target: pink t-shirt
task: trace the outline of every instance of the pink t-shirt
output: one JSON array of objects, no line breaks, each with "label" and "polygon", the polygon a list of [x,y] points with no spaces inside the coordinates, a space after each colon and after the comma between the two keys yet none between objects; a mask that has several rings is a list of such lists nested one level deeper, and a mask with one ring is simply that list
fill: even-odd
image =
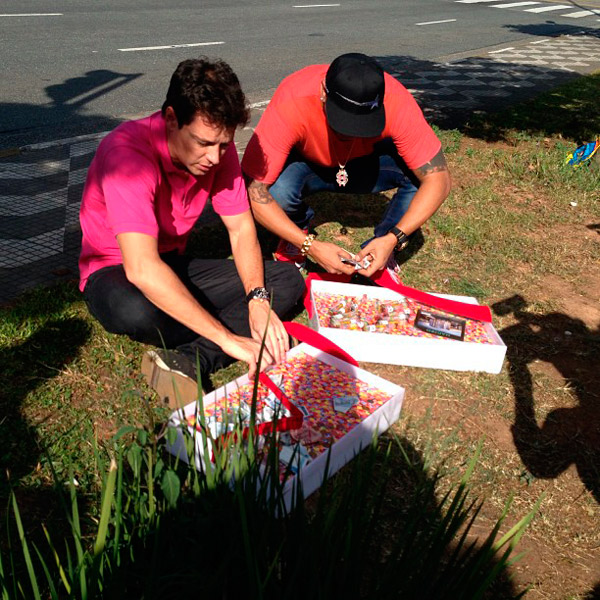
[{"label": "pink t-shirt", "polygon": [[385,128],[379,136],[370,138],[355,138],[342,142],[330,133],[321,99],[320,86],[326,75],[328,65],[312,65],[290,75],[281,82],[263,115],[248,144],[242,160],[242,170],[254,180],[269,184],[273,183],[281,172],[292,149],[296,149],[306,160],[325,167],[332,167],[351,159],[369,155],[373,152],[374,144],[386,138],[392,139],[400,155],[411,169],[419,168],[432,159],[441,148],[441,143],[425,119],[421,110],[408,90],[390,75],[385,73],[385,88],[384,103],[386,118]]},{"label": "pink t-shirt", "polygon": [[183,252],[191,230],[210,197],[216,213],[223,216],[238,215],[250,209],[235,146],[232,142],[219,163],[205,175],[197,177],[175,166],[172,161],[168,149],[165,122],[160,111],[146,118],[121,124],[101,142],[88,171],[80,212],[80,220],[83,237],[79,262],[80,274],[80,289],[83,290],[90,274],[101,268],[122,263],[122,257],[116,238],[119,233],[133,232],[146,234],[158,239],[158,253],[173,251]]}]

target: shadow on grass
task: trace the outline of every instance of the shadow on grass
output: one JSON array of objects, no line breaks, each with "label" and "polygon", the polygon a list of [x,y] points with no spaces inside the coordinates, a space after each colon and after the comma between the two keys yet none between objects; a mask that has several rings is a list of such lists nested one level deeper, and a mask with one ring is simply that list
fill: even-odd
[{"label": "shadow on grass", "polygon": [[[515,394],[515,421],[512,428],[514,443],[525,466],[533,477],[545,479],[556,478],[574,463],[582,483],[600,503],[600,371],[597,366],[600,353],[600,330],[591,331],[582,321],[560,313],[542,315],[528,312],[526,300],[517,295],[493,305],[494,312],[499,315],[514,314],[518,322],[500,331],[500,335],[506,344],[510,376]],[[560,374],[579,402],[578,406],[570,408],[554,408],[539,427],[536,415],[533,380],[529,365],[538,360],[551,364]]]},{"label": "shadow on grass", "polygon": [[600,581],[599,581],[594,588],[594,589],[589,592],[584,598],[584,600],[600,600]]},{"label": "shadow on grass", "polygon": [[[37,464],[41,453],[36,426],[23,416],[22,406],[30,394],[58,375],[64,367],[70,363],[90,337],[89,324],[81,318],[68,314],[67,308],[77,297],[77,292],[68,285],[51,289],[39,289],[23,297],[14,308],[2,310],[3,327],[8,329],[1,336],[8,338],[7,343],[0,348],[0,362],[3,374],[2,389],[0,396],[0,437],[2,444],[0,451],[0,495],[5,497],[5,478],[7,469],[13,482],[28,474]],[[44,409],[45,399],[41,398],[35,412],[41,418],[56,418],[55,405],[49,397]],[[11,335],[9,326],[21,331],[30,329],[31,333],[25,337],[21,334]]]},{"label": "shadow on grass", "polygon": [[[285,518],[275,519],[256,498],[256,488],[233,494],[227,484],[179,503],[178,507],[161,515],[158,526],[123,552],[121,565],[104,579],[104,593],[111,598],[163,598],[190,597],[189,590],[194,589],[194,597],[307,598],[390,598],[450,600],[475,598],[474,591],[497,564],[495,560],[478,562],[477,567],[465,568],[458,558],[462,552],[475,554],[483,544],[472,539],[458,552],[456,531],[445,522],[450,534],[439,536],[449,503],[441,509],[435,495],[437,475],[429,473],[421,455],[405,438],[392,443],[391,455],[383,466],[385,452],[363,452],[317,495]],[[506,571],[483,597],[500,599],[519,596]],[[471,505],[470,516],[477,509]]]}]

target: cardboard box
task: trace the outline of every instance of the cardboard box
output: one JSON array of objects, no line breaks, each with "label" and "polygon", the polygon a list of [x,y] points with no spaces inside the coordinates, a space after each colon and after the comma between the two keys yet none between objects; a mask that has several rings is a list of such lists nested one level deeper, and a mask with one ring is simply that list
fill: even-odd
[{"label": "cardboard box", "polygon": [[[302,343],[288,351],[286,363],[270,370],[268,375],[284,371],[285,395],[300,408],[304,415],[302,424],[320,433],[322,437],[317,443],[305,445],[311,460],[299,467],[298,474],[302,483],[303,495],[307,497],[321,486],[330,448],[328,475],[332,475],[353,458],[359,451],[372,442],[373,437],[385,431],[399,418],[404,395],[403,388],[306,344]],[[197,410],[195,402],[172,414],[169,423],[177,429],[177,438],[168,448],[170,452],[187,462],[188,458],[184,436],[186,431],[193,437],[195,426],[190,424]],[[235,404],[250,384],[246,375],[204,396],[205,413],[210,413],[212,405],[217,405],[226,398]],[[351,393],[360,398],[359,402],[346,412],[335,411],[332,397],[341,397]],[[204,450],[201,435],[195,434],[195,466],[201,471],[210,461],[204,460]],[[284,499],[288,509],[293,499],[296,476],[292,476],[285,482]]]},{"label": "cardboard box", "polygon": [[[420,331],[413,326],[418,308],[430,309],[426,305],[407,299],[412,312],[406,319],[405,333],[385,333],[378,331],[351,330],[329,326],[328,316],[323,309],[323,294],[350,297],[366,297],[370,299],[376,299],[382,303],[397,301],[404,297],[396,292],[382,287],[356,285],[326,281],[315,280],[311,282],[310,299],[312,308],[311,327],[346,351],[359,361],[464,371],[482,371],[492,373],[500,373],[506,351],[506,346],[491,323],[467,320],[467,331],[463,341]],[[471,304],[478,304],[475,298],[469,297],[434,294],[439,297]],[[433,313],[444,313],[434,308]]]}]

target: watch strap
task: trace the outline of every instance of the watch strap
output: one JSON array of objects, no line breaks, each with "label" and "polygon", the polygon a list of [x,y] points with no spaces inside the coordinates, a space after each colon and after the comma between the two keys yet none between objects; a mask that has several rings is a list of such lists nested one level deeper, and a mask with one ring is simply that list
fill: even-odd
[{"label": "watch strap", "polygon": [[271,295],[269,291],[264,287],[256,287],[251,290],[246,296],[246,302],[248,303],[253,300],[256,300],[270,302],[271,300]]},{"label": "watch strap", "polygon": [[392,233],[396,236],[397,242],[395,248],[396,251],[401,251],[407,246],[409,242],[409,238],[403,231],[398,228],[394,226],[389,229],[387,233]]}]

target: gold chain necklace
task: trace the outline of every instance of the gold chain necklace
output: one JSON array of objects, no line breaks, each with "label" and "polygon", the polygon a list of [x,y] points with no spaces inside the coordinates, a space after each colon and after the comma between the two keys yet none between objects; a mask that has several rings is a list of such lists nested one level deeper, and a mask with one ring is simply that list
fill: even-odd
[{"label": "gold chain necklace", "polygon": [[349,180],[349,177],[345,167],[347,163],[350,158],[354,145],[356,138],[354,138],[351,145],[350,150],[344,163],[342,164],[337,157],[337,154],[333,145],[332,144],[332,149],[334,156],[335,160],[338,164],[339,169],[336,175],[336,182],[338,186],[342,187],[346,186]]}]

